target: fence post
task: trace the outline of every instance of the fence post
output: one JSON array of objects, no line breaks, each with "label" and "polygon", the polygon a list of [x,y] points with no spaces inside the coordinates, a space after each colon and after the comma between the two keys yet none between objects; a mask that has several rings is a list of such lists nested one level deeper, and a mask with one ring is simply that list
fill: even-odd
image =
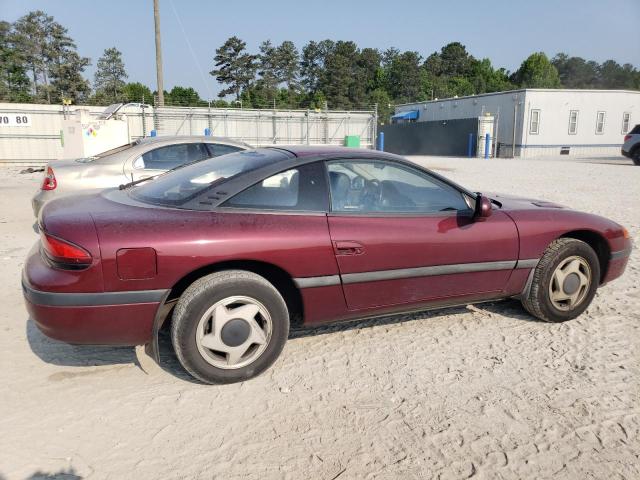
[{"label": "fence post", "polygon": [[474,133],[469,133],[468,138],[468,147],[467,152],[468,158],[472,158],[473,142]]},{"label": "fence post", "polygon": [[310,130],[309,132],[310,126],[310,122],[309,124],[310,118],[309,119],[310,114],[309,109],[307,109],[306,114],[306,144],[309,145],[310,141]]},{"label": "fence post", "polygon": [[146,137],[146,116],[145,112],[144,95],[143,97],[143,101],[140,105],[141,110],[142,114],[142,136],[145,137]]},{"label": "fence post", "polygon": [[490,134],[487,132],[485,136],[485,145],[484,158],[487,159],[489,158],[490,148]]},{"label": "fence post", "polygon": [[380,132],[378,136],[378,148],[376,148],[380,151],[384,151],[384,132]]}]

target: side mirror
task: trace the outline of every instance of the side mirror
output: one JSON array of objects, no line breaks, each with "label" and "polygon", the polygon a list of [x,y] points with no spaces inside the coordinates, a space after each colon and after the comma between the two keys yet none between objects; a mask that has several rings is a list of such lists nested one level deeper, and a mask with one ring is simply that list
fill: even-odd
[{"label": "side mirror", "polygon": [[480,193],[478,193],[476,199],[474,218],[486,218],[491,216],[492,212],[492,202],[488,197],[484,196]]}]

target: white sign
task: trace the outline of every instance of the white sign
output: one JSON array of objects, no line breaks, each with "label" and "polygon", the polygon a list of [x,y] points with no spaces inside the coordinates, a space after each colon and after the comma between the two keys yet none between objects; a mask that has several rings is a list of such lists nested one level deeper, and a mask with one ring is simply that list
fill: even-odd
[{"label": "white sign", "polygon": [[0,112],[0,127],[27,127],[31,126],[31,115],[20,113],[4,113]]}]

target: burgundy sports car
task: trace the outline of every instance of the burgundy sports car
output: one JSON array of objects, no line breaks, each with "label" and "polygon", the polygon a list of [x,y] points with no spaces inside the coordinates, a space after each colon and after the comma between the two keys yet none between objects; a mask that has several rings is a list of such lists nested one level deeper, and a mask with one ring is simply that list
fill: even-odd
[{"label": "burgundy sports car", "polygon": [[73,344],[147,345],[147,351],[158,361],[158,332],[166,322],[177,357],[187,371],[203,383],[239,382],[260,374],[275,361],[287,340],[290,325],[309,326],[407,311],[517,297],[534,317],[554,323],[575,318],[589,306],[599,286],[622,275],[632,248],[627,230],[613,221],[548,202],[474,193],[396,155],[367,150],[311,147],[276,147],[238,152],[186,166],[139,185],[126,185],[97,194],[62,198],[46,204],[39,217],[41,239],[28,256],[23,272],[23,291],[30,316],[47,336]]}]

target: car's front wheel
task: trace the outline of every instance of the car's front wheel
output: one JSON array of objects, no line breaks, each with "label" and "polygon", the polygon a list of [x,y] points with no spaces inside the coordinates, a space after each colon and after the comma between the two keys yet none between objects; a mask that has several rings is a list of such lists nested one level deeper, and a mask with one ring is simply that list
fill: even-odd
[{"label": "car's front wheel", "polygon": [[529,290],[522,300],[525,309],[534,316],[542,320],[552,322],[561,322],[575,318],[584,312],[594,297],[599,283],[600,273],[600,267],[598,257],[592,248],[584,242],[573,238],[561,238],[554,241],[546,250],[535,269]]},{"label": "car's front wheel", "polygon": [[277,359],[288,337],[289,317],[286,303],[276,288],[264,278],[252,272],[237,270],[229,270],[214,273],[198,279],[182,294],[174,310],[171,334],[173,346],[180,363],[194,377],[206,383],[216,384],[238,382],[257,376],[265,370]]}]

